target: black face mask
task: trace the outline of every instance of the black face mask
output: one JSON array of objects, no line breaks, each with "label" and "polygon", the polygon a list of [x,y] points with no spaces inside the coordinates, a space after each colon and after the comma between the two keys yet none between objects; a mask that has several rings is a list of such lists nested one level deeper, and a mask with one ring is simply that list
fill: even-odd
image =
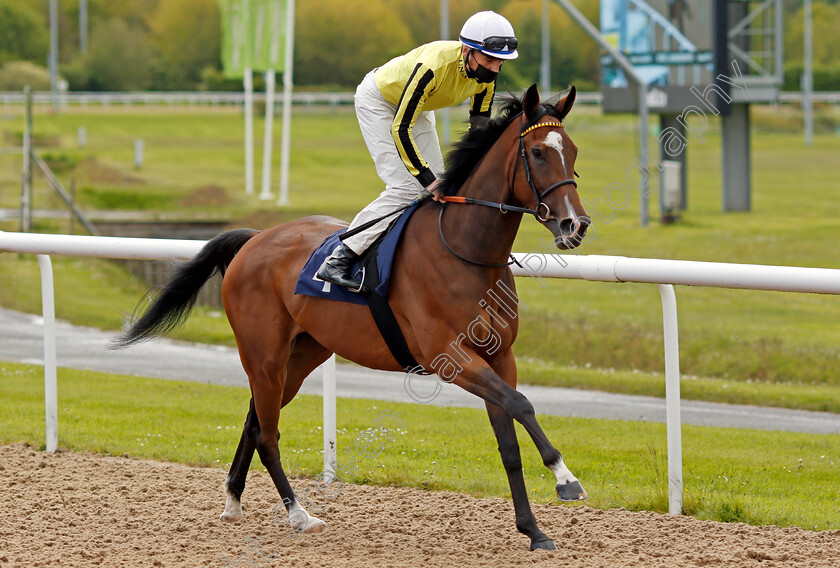
[{"label": "black face mask", "polygon": [[[477,69],[474,71],[470,68],[467,60],[466,70],[467,76],[474,79],[480,83],[491,83],[495,81],[499,73],[491,70],[483,66],[476,60]],[[469,51],[468,58],[472,51],[472,50]]]}]

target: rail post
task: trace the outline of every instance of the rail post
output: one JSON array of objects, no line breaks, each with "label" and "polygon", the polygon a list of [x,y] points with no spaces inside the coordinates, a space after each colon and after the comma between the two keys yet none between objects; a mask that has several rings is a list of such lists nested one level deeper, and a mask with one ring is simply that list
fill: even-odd
[{"label": "rail post", "polygon": [[676,297],[673,285],[667,284],[657,284],[662,302],[666,384],[666,418],[669,492],[669,513],[676,515],[681,514],[683,502],[682,451],[681,442],[680,385],[678,326]]},{"label": "rail post", "polygon": [[57,450],[58,442],[58,427],[57,414],[58,410],[57,397],[57,377],[54,288],[54,282],[51,261],[49,255],[39,254],[37,256],[40,268],[42,292],[42,308],[44,332],[44,370],[45,392],[45,407],[46,451],[53,453]]}]

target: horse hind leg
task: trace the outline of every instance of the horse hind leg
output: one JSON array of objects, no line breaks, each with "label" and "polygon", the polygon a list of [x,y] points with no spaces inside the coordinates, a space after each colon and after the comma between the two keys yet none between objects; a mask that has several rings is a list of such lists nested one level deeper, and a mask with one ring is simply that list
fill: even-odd
[{"label": "horse hind leg", "polygon": [[[288,362],[286,366],[286,377],[281,407],[285,407],[294,397],[298,392],[303,382],[312,372],[332,355],[332,352],[317,342],[308,333],[302,333],[294,338]],[[297,531],[309,534],[319,533],[326,530],[326,522],[312,515],[301,506],[297,499],[293,496],[291,500],[283,499],[289,524]],[[315,511],[320,514],[324,507]]]},{"label": "horse hind leg", "polygon": [[[295,531],[310,534],[323,532],[326,528],[326,523],[320,519],[308,513],[300,503],[293,490],[283,469],[278,446],[279,434],[277,427],[279,419],[279,413],[283,399],[283,391],[275,391],[261,392],[260,385],[253,387],[255,402],[255,408],[260,424],[260,431],[256,446],[261,461],[266,468],[279,493],[287,512],[287,518],[279,518],[273,513],[276,522],[280,523],[287,522]],[[284,368],[283,375],[287,374]]]},{"label": "horse hind leg", "polygon": [[[307,533],[319,533],[326,529],[326,523],[306,511],[297,500],[282,467],[278,449],[279,432],[276,428],[279,418],[279,409],[286,405],[297,393],[304,379],[330,356],[331,352],[316,342],[306,333],[297,336],[292,343],[282,382],[283,391],[281,396],[272,395],[257,397],[263,402],[264,416],[275,425],[273,440],[260,425],[272,423],[260,421],[258,408],[253,397],[239,445],[225,483],[226,507],[220,518],[230,521],[242,519],[241,498],[248,470],[255,450],[259,452],[261,460],[267,469],[279,492],[288,514],[288,523],[297,531]],[[275,381],[260,381],[260,385],[277,385]],[[254,388],[256,381],[252,381],[252,390],[256,396],[261,389]],[[266,371],[263,367],[257,373]]]},{"label": "horse hind leg", "polygon": [[254,402],[252,397],[246,418],[241,438],[228,474],[224,484],[224,491],[226,500],[224,512],[219,516],[222,520],[233,522],[241,520],[243,516],[241,505],[241,496],[243,492],[247,475],[256,447],[256,443],[259,433],[259,425],[254,408]]}]

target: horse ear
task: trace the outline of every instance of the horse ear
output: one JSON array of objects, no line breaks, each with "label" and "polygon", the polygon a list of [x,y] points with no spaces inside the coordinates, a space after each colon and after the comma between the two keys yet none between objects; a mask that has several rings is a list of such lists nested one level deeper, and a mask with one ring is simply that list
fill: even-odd
[{"label": "horse ear", "polygon": [[566,96],[557,103],[556,108],[559,112],[560,120],[562,121],[570,111],[575,101],[576,95],[576,89],[573,85],[570,90]]},{"label": "horse ear", "polygon": [[523,103],[523,108],[526,120],[530,121],[539,107],[540,103],[540,99],[536,83],[533,83],[528,89],[525,95]]}]

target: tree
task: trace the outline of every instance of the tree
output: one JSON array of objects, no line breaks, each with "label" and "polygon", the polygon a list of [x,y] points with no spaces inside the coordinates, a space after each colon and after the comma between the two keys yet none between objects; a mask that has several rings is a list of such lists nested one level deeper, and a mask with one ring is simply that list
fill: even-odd
[{"label": "tree", "polygon": [[414,44],[419,45],[441,39],[457,39],[460,29],[468,17],[477,12],[486,9],[479,0],[454,0],[449,2],[449,20],[450,38],[440,38],[440,0],[385,0],[385,5],[397,14],[410,31]]},{"label": "tree", "polygon": [[119,91],[147,90],[151,82],[151,67],[153,51],[143,30],[130,26],[122,19],[112,18],[95,26],[92,32],[89,50],[79,61],[83,71],[70,72],[75,66],[67,70],[72,89]]},{"label": "tree", "polygon": [[17,0],[0,0],[0,65],[5,61],[18,60],[30,61],[41,65],[45,63],[49,50],[49,38],[48,27],[38,7],[30,3]]},{"label": "tree", "polygon": [[[556,88],[564,88],[574,83],[582,90],[597,88],[599,77],[599,49],[596,43],[574,23],[560,6],[553,2],[549,5],[551,84]],[[510,20],[520,41],[519,48],[520,57],[512,65],[506,64],[502,72],[509,80],[521,87],[540,80],[542,8],[542,0],[512,0],[499,12]],[[591,0],[579,7],[585,16],[593,22],[597,22],[598,3]],[[521,82],[515,81],[518,76]]]},{"label": "tree", "polygon": [[363,2],[349,2],[345,0],[321,0],[317,2],[298,2],[295,38],[295,83],[303,85],[331,85],[345,88],[357,85],[368,71],[409,50],[414,47],[408,29],[395,13],[386,6],[382,0],[367,0]]},{"label": "tree", "polygon": [[[80,0],[59,0],[58,6],[59,10],[59,63],[68,63],[79,57],[80,21]],[[90,39],[90,32],[94,26],[111,18],[107,11],[108,0],[87,0],[88,22],[88,39]],[[49,20],[48,1],[43,1],[44,7],[43,13],[45,20]]]},{"label": "tree", "polygon": [[50,82],[49,71],[45,68],[26,61],[11,61],[0,67],[0,91],[21,91],[27,86],[34,90],[50,90]]},{"label": "tree", "polygon": [[165,80],[161,88],[193,88],[201,81],[203,68],[208,67],[218,67],[220,56],[220,18],[216,0],[168,0],[161,3],[153,13],[148,22],[151,31],[150,40],[159,57],[157,68]]},{"label": "tree", "polygon": [[[829,65],[840,61],[840,43],[837,32],[840,27],[840,6],[836,5],[831,6],[823,2],[814,2],[812,10],[813,56],[815,65]],[[803,11],[801,6],[795,14],[786,18],[785,32],[784,36],[785,44],[785,60],[790,62],[803,60],[803,30],[804,20]]]},{"label": "tree", "polygon": [[[840,27],[840,4],[829,5],[823,2],[814,2],[812,16],[813,66],[814,90],[840,90],[840,43],[837,38],[837,31]],[[803,11],[801,7],[796,13],[786,18],[784,39],[785,43],[784,53],[786,64],[784,90],[799,90],[801,77],[804,70],[803,51]]]},{"label": "tree", "polygon": [[102,13],[101,18],[106,19],[117,18],[123,20],[125,23],[133,28],[148,31],[148,18],[150,14],[154,13],[159,4],[168,3],[173,0],[98,0],[97,13]]}]

